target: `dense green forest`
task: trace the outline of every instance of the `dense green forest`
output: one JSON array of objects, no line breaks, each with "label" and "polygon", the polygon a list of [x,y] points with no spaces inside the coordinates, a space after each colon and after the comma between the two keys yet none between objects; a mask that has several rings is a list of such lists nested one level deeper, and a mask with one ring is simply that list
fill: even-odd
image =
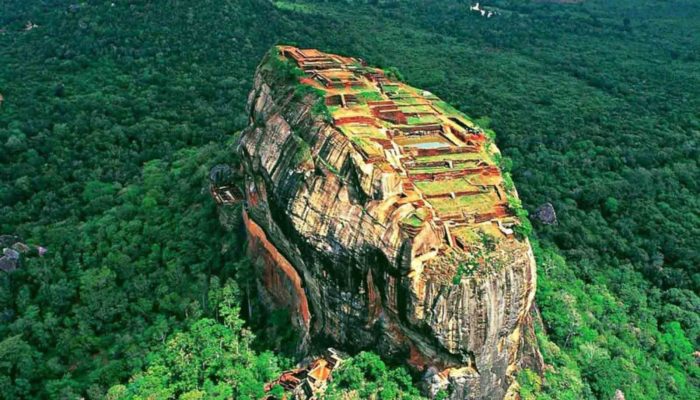
[{"label": "dense green forest", "polygon": [[[537,300],[544,321],[537,331],[548,367],[544,382],[527,370],[519,376],[525,399],[611,399],[618,388],[630,399],[699,399],[700,373],[694,353],[700,346],[700,114],[700,3],[693,0],[482,1],[495,15],[489,19],[469,10],[469,3],[455,0],[363,1],[157,0],[109,1],[5,0],[0,7],[0,233],[21,235],[26,242],[48,248],[46,256],[29,258],[11,275],[0,271],[0,398],[139,398],[147,394],[165,398],[259,398],[264,382],[291,363],[269,332],[278,330],[239,312],[247,262],[240,254],[245,239],[237,232],[223,230],[206,188],[209,167],[234,160],[232,137],[247,124],[244,108],[255,66],[272,44],[286,43],[363,57],[373,65],[397,67],[411,84],[430,90],[497,132],[498,147],[514,162],[513,175],[525,207],[531,211],[550,201],[558,213],[558,224],[544,225],[533,219],[539,278]],[[384,399],[418,397],[405,370],[389,367],[371,353],[359,353],[333,383],[329,398],[348,391]],[[192,364],[172,356],[174,350],[202,361]]]}]

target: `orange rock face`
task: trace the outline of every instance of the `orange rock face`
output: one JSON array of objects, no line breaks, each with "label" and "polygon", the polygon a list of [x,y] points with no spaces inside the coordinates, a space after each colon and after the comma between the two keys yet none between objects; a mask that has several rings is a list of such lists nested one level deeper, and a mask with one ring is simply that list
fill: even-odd
[{"label": "orange rock face", "polygon": [[268,293],[272,294],[276,303],[292,310],[298,318],[298,325],[304,329],[309,330],[310,316],[308,304],[305,293],[302,287],[302,281],[295,269],[277,250],[267,238],[264,232],[256,223],[249,219],[246,212],[243,211],[244,222],[248,236],[248,250],[250,255],[254,257],[251,261],[263,267],[262,282]]},{"label": "orange rock face", "polygon": [[250,239],[249,255],[257,261],[262,296],[291,311],[303,338],[300,350],[315,343],[331,343],[344,351],[371,350],[393,360],[407,363],[422,373],[427,395],[445,389],[453,399],[497,399],[511,397],[517,388],[515,376],[522,366],[540,363],[529,316],[535,294],[536,270],[528,240],[515,234],[520,223],[511,208],[518,198],[512,185],[506,186],[498,165],[499,150],[477,125],[434,95],[393,80],[380,69],[367,67],[361,60],[283,46],[270,53],[258,69],[249,101],[250,126],[244,131],[238,147],[245,169],[247,206],[246,224]]}]

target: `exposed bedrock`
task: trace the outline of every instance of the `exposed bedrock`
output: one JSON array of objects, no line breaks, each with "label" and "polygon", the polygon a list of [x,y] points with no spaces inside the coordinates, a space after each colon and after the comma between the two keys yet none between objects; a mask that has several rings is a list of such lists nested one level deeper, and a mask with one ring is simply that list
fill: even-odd
[{"label": "exposed bedrock", "polygon": [[244,219],[249,236],[249,252],[258,272],[260,293],[267,304],[290,309],[296,329],[302,333],[300,353],[317,343],[330,343],[347,351],[372,350],[391,360],[406,362],[423,374],[426,393],[433,395],[444,388],[455,399],[496,399],[513,397],[516,391],[515,375],[524,362],[535,368],[541,363],[529,314],[535,294],[536,270],[529,243],[524,239],[502,239],[489,252],[499,266],[453,280],[457,267],[450,259],[429,250],[438,247],[446,232],[430,224],[417,235],[407,235],[398,221],[405,216],[411,204],[399,204],[401,189],[400,179],[365,162],[346,137],[332,124],[312,112],[315,95],[294,95],[294,84],[282,82],[263,64],[258,70],[249,100],[250,125],[243,133],[239,146],[246,177],[246,203]]}]

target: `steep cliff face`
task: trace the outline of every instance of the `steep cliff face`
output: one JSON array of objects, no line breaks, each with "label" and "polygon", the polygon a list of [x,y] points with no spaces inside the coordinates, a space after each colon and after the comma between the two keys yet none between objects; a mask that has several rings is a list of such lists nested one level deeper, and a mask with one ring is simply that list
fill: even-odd
[{"label": "steep cliff face", "polygon": [[405,361],[423,374],[426,391],[432,394],[444,389],[454,398],[495,399],[514,396],[517,388],[514,377],[524,361],[539,363],[529,315],[535,293],[536,271],[529,243],[517,233],[520,223],[515,216],[517,197],[513,186],[505,183],[494,160],[501,158],[496,147],[469,119],[430,94],[395,81],[383,71],[365,66],[360,60],[282,46],[270,53],[258,69],[249,99],[250,126],[244,131],[239,147],[246,176],[246,209],[244,219],[249,235],[249,252],[258,270],[260,295],[271,306],[289,308],[302,335],[301,352],[318,343],[330,343],[347,350],[371,349],[386,357]]}]

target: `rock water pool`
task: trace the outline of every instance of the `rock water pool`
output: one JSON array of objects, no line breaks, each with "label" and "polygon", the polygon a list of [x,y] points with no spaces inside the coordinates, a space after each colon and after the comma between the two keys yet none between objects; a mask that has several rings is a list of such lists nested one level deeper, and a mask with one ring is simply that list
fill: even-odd
[{"label": "rock water pool", "polygon": [[440,142],[427,142],[423,143],[419,143],[409,144],[404,147],[413,147],[421,149],[434,149],[450,147],[450,145],[446,143]]}]

